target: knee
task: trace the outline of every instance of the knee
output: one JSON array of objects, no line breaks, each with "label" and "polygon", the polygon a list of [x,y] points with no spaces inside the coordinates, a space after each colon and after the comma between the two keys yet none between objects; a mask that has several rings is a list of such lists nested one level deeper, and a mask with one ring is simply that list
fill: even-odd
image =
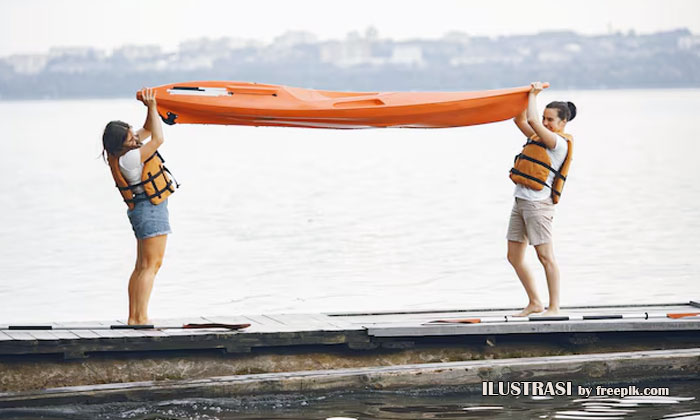
[{"label": "knee", "polygon": [[508,252],[507,255],[507,259],[510,264],[514,267],[516,267],[522,264],[523,258],[521,254],[519,253],[512,252]]},{"label": "knee", "polygon": [[145,259],[138,260],[136,264],[136,269],[140,271],[149,271],[155,273],[157,273],[162,265],[162,258],[143,258]]},{"label": "knee", "polygon": [[548,253],[538,253],[537,255],[540,262],[543,266],[551,266],[555,264],[555,260],[553,255]]}]

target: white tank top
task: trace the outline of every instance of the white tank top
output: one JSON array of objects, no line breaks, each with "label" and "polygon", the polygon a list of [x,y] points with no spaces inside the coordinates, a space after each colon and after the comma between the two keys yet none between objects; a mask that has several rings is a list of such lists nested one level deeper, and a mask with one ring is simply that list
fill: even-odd
[{"label": "white tank top", "polygon": [[[122,174],[129,185],[140,184],[144,165],[141,161],[140,149],[132,149],[119,158],[119,168]],[[144,191],[142,187],[136,187],[133,192],[139,193]]]}]

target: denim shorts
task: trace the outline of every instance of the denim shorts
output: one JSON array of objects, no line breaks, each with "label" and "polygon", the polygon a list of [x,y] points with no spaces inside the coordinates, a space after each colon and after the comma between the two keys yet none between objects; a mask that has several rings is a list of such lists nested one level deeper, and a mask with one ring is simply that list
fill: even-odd
[{"label": "denim shorts", "polygon": [[135,204],[134,208],[127,211],[127,215],[131,223],[133,231],[137,239],[144,239],[162,235],[166,235],[171,233],[169,221],[169,214],[167,206],[168,199],[157,205],[152,204],[149,200],[145,199],[146,193],[139,193],[134,197],[138,200]]}]

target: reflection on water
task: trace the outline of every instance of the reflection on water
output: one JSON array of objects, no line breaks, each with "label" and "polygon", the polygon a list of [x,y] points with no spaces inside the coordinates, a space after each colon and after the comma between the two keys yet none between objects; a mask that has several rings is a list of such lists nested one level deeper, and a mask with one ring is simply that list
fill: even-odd
[{"label": "reflection on water", "polygon": [[239,420],[346,419],[350,420],[417,419],[575,419],[583,420],[666,419],[700,420],[700,381],[675,382],[638,384],[640,388],[669,387],[671,397],[586,398],[568,397],[486,397],[452,389],[406,392],[394,392],[380,391],[307,396],[291,395],[256,398],[247,397],[219,399],[175,400],[145,405],[134,403],[53,407],[49,408],[0,410],[0,418],[9,417],[21,419],[37,418],[88,419],[184,419]]}]

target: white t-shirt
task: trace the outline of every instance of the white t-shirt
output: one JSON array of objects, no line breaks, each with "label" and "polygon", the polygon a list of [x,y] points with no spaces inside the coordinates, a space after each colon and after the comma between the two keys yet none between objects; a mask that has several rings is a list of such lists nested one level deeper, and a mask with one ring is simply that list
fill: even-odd
[{"label": "white t-shirt", "polygon": [[[119,167],[123,176],[129,185],[134,185],[140,183],[144,164],[141,161],[140,149],[132,149],[119,158]],[[139,193],[144,191],[142,187],[135,187],[133,192]]]},{"label": "white t-shirt", "polygon": [[[547,187],[543,187],[543,189],[538,191],[527,187],[521,184],[516,184],[514,194],[515,197],[530,201],[545,201],[551,197],[551,189]],[[552,168],[560,169],[566,157],[568,150],[568,142],[562,137],[558,135],[556,137],[556,144],[554,149],[547,148],[546,151],[550,159]],[[553,184],[554,174],[550,171],[546,183],[551,186]]]}]

